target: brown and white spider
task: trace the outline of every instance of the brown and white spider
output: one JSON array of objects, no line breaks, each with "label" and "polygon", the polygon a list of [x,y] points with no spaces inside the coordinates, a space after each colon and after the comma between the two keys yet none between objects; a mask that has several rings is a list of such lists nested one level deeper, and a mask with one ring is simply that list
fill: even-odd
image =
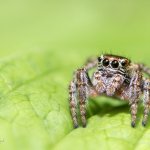
[{"label": "brown and white spider", "polygon": [[[101,56],[97,58],[99,59],[92,59],[88,60],[86,64],[80,69],[79,69],[75,72],[74,77],[69,86],[69,96],[70,108],[74,126],[74,128],[78,128],[77,111],[77,106],[78,102],[77,99],[79,100],[79,104],[81,119],[83,127],[86,127],[86,104],[88,97],[104,95],[119,98],[128,101],[131,111],[131,127],[135,127],[138,104],[141,95],[143,95],[144,111],[142,125],[145,126],[147,121],[150,107],[150,80],[143,77],[142,71],[143,72],[149,75],[150,75],[150,68],[147,67],[142,64],[137,64],[133,63],[128,59],[124,57],[114,55],[106,54]],[[98,66],[91,79],[90,78],[88,74],[89,70],[96,67],[97,66]]]}]

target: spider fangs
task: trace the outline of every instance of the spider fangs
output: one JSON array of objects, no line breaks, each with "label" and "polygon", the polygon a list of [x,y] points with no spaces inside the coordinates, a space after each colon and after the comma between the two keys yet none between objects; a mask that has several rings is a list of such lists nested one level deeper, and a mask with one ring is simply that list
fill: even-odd
[{"label": "spider fangs", "polygon": [[[122,100],[126,100],[129,103],[131,112],[131,127],[135,127],[137,113],[138,103],[140,99],[140,96],[143,95],[144,112],[143,117],[142,125],[145,126],[147,122],[150,106],[150,80],[144,77],[143,76],[143,72],[149,75],[150,75],[150,68],[149,68],[142,64],[139,64],[133,63],[128,59],[124,57],[114,55],[106,54],[101,56],[97,58],[99,59],[91,59],[87,61],[85,65],[81,68],[76,70],[76,71],[73,78],[69,86],[69,99],[71,114],[74,126],[74,128],[78,128],[77,113],[77,104],[79,103],[80,114],[83,127],[86,127],[86,103],[89,97],[94,96],[98,96],[102,95],[111,96],[118,98]],[[89,77],[88,72],[90,69],[98,67],[97,68],[97,69],[93,74],[92,78]]]}]

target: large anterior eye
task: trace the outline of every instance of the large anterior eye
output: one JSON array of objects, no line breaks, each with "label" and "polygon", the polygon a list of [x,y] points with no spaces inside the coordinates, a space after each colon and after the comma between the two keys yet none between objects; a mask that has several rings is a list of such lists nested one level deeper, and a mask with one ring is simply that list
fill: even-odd
[{"label": "large anterior eye", "polygon": [[108,59],[104,59],[102,63],[103,63],[103,66],[108,66],[109,64],[109,60]]},{"label": "large anterior eye", "polygon": [[117,60],[113,60],[111,63],[111,66],[114,68],[118,68],[119,66],[119,62]]}]

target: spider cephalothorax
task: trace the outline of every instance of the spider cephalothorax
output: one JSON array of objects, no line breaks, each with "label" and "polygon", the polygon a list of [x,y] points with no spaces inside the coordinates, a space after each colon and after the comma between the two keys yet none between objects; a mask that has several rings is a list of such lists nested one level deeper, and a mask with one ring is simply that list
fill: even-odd
[{"label": "spider cephalothorax", "polygon": [[106,55],[102,55],[101,57],[98,57],[98,69],[99,71],[104,70],[109,71],[113,73],[120,72],[120,73],[124,73],[126,72],[128,67],[130,64],[130,60],[124,57],[121,57],[112,55],[104,54]]},{"label": "spider cephalothorax", "polygon": [[118,56],[107,54],[104,55],[101,55],[101,57],[98,57],[98,71],[102,72],[102,73],[107,75],[107,77],[111,77],[115,74],[119,74],[123,76],[124,76],[126,82],[128,79],[128,75],[130,63],[130,60],[124,57]]},{"label": "spider cephalothorax", "polygon": [[[77,107],[78,101],[76,100],[79,100],[79,104],[82,123],[84,128],[86,125],[86,104],[88,97],[93,96],[98,96],[102,95],[111,96],[124,100],[128,101],[131,108],[131,124],[133,128],[135,126],[137,111],[138,104],[140,96],[143,94],[144,112],[143,120],[142,123],[144,127],[146,124],[149,112],[150,104],[150,80],[143,77],[142,72],[144,72],[150,75],[150,69],[146,67],[142,64],[137,64],[133,63],[128,59],[124,57],[114,55],[106,54],[101,56],[97,58],[99,59],[94,59],[88,60],[86,64],[80,69],[77,70],[73,79],[70,84],[69,89],[70,105],[71,113],[75,129],[77,126],[78,128],[77,113]],[[87,72],[91,69],[96,67],[97,65],[97,69],[94,73],[92,78],[91,80]]]}]

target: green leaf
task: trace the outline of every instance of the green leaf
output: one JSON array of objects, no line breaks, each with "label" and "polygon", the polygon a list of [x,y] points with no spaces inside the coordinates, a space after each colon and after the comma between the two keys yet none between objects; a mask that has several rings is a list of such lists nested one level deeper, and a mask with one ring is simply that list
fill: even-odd
[{"label": "green leaf", "polygon": [[137,121],[137,126],[134,130],[130,125],[130,114],[128,105],[124,102],[113,99],[104,97],[100,97],[89,99],[87,108],[88,112],[88,123],[86,128],[73,129],[73,126],[69,110],[68,95],[68,84],[72,77],[72,71],[83,63],[85,57],[89,57],[84,52],[80,53],[80,60],[78,59],[79,54],[71,52],[67,54],[68,58],[61,57],[65,55],[60,52],[46,51],[32,51],[34,52],[20,54],[10,57],[7,59],[1,60],[0,67],[0,143],[0,149],[5,150],[21,150],[19,149],[28,150],[47,150],[51,149],[53,150],[86,149],[109,150],[113,149],[126,150],[126,149],[130,150],[134,149],[138,150],[145,149],[149,149],[150,143],[149,144],[150,134],[149,123],[146,128],[142,127],[141,124],[142,108],[139,109],[139,115]]},{"label": "green leaf", "polygon": [[103,53],[110,53],[117,54],[128,57],[135,62],[142,62],[150,66],[150,41],[150,21],[149,17],[150,12],[149,5],[150,1],[146,0],[138,1],[125,1],[115,0],[117,1],[97,0],[93,1],[89,0],[83,1],[79,0],[75,1],[65,0],[60,1],[48,0],[1,0],[0,3],[0,150],[82,150],[86,149],[93,150],[150,150],[150,122],[145,128],[141,126],[141,122],[143,111],[143,107],[139,107],[137,126],[134,130],[130,125],[130,113],[128,104],[110,98],[100,97],[89,99],[88,112],[88,121],[87,128],[83,128],[73,129],[68,102],[68,85],[72,77],[73,72],[83,64],[88,57],[99,55]]},{"label": "green leaf", "polygon": [[[58,67],[58,63],[61,59],[57,58],[53,53],[47,51],[47,52],[35,52],[10,58],[8,60],[1,61],[0,68],[0,136],[1,140],[0,149],[7,149],[5,150],[13,149],[18,150],[22,149],[27,150],[48,149],[56,143],[71,130],[72,126],[70,120],[69,121],[70,116],[68,107],[68,101],[63,93],[67,93],[66,88],[64,85],[68,82],[64,80],[64,76],[61,72],[63,71]],[[59,67],[63,67],[60,63]]]}]

